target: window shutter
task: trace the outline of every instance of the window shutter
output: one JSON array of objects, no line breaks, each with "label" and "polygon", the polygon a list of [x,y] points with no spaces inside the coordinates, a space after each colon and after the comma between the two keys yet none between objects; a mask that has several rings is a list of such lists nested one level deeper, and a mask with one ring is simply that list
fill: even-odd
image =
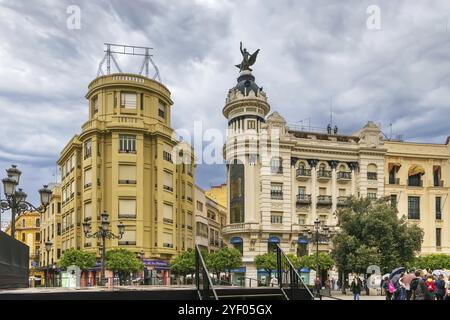
[{"label": "window shutter", "polygon": [[119,217],[136,217],[136,200],[134,199],[120,199],[119,202]]},{"label": "window shutter", "polygon": [[164,185],[169,187],[172,188],[173,186],[173,174],[166,171],[164,171]]},{"label": "window shutter", "polygon": [[119,165],[119,180],[124,181],[129,180],[136,181],[136,166],[130,165]]},{"label": "window shutter", "polygon": [[121,96],[121,106],[125,107],[126,108],[136,108],[137,104],[137,97],[136,93],[122,93]]},{"label": "window shutter", "polygon": [[92,203],[90,202],[88,202],[84,204],[84,218],[91,218],[92,216]]},{"label": "window shutter", "polygon": [[162,216],[166,219],[174,220],[173,219],[173,206],[169,204],[164,204],[164,216]]},{"label": "window shutter", "polygon": [[92,169],[87,169],[86,171],[85,169],[84,178],[84,184],[85,186],[89,184],[92,184]]}]

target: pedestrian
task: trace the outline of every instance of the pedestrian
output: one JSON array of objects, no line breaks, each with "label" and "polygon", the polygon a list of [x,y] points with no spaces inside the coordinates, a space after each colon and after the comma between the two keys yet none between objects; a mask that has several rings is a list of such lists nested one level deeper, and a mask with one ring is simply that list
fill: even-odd
[{"label": "pedestrian", "polygon": [[392,297],[395,291],[395,289],[394,285],[391,280],[387,277],[386,276],[383,282],[383,287],[385,292],[386,298],[386,300],[392,300]]},{"label": "pedestrian", "polygon": [[359,277],[357,276],[355,276],[351,284],[351,286],[350,288],[354,296],[354,300],[360,300],[360,296],[362,288],[362,283]]},{"label": "pedestrian", "polygon": [[446,300],[450,301],[450,276],[449,276],[446,282],[446,291],[445,300]]},{"label": "pedestrian", "polygon": [[272,277],[270,281],[271,288],[272,287],[277,286],[278,284],[278,280],[273,274]]},{"label": "pedestrian", "polygon": [[429,275],[426,280],[426,286],[428,291],[431,295],[432,296],[431,300],[434,300],[436,292],[436,286],[435,281],[432,275]]},{"label": "pedestrian", "polygon": [[336,281],[334,277],[331,279],[331,286],[332,290],[336,291]]},{"label": "pedestrian", "polygon": [[411,280],[411,285],[410,285],[412,293],[412,300],[432,300],[432,296],[427,288],[425,279],[421,276],[421,272],[416,270],[415,274],[415,278]]},{"label": "pedestrian", "polygon": [[319,277],[316,277],[315,282],[314,280],[314,285],[317,295],[320,296],[320,291],[322,287],[322,285]]},{"label": "pedestrian", "polygon": [[399,293],[397,301],[398,300],[406,300],[406,285],[403,281],[405,275],[406,274],[402,273],[399,279]]},{"label": "pedestrian", "polygon": [[443,300],[446,292],[445,293],[446,289],[445,290],[446,285],[443,274],[439,274],[438,278],[435,283],[436,289],[436,300]]}]

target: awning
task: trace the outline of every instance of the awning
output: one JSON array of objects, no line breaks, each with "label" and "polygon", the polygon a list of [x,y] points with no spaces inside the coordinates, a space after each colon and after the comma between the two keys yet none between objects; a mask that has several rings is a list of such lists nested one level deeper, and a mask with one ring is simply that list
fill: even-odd
[{"label": "awning", "polygon": [[230,272],[235,273],[245,273],[246,271],[246,267],[245,266],[235,269],[230,270]]},{"label": "awning", "polygon": [[271,237],[268,239],[268,243],[280,243],[280,239],[277,237]]},{"label": "awning", "polygon": [[239,244],[243,243],[243,242],[242,238],[238,237],[234,237],[230,239],[230,243],[233,244]]},{"label": "awning", "polygon": [[309,273],[310,271],[310,269],[308,268],[303,268],[299,271],[302,273]]},{"label": "awning", "polygon": [[422,166],[417,165],[412,165],[408,171],[408,176],[413,176],[419,174],[423,175],[424,173],[425,175],[425,171]]},{"label": "awning", "polygon": [[298,244],[308,244],[308,240],[303,237],[299,237],[297,241]]},{"label": "awning", "polygon": [[401,166],[401,164],[397,162],[395,163],[389,163],[388,166],[388,170],[389,172],[393,169],[392,168],[396,167],[395,168],[397,172],[400,168]]}]

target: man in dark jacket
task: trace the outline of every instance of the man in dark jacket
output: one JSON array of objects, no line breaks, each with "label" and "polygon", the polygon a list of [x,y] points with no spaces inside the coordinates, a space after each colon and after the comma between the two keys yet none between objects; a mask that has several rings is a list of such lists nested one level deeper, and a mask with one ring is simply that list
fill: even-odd
[{"label": "man in dark jacket", "polygon": [[354,295],[354,300],[360,300],[360,296],[362,288],[362,283],[359,277],[357,275],[353,280],[351,284],[351,290]]},{"label": "man in dark jacket", "polygon": [[438,277],[438,281],[437,279],[435,283],[436,289],[436,300],[443,300],[444,297],[446,292],[445,287],[445,282],[444,278],[442,274],[441,273]]}]

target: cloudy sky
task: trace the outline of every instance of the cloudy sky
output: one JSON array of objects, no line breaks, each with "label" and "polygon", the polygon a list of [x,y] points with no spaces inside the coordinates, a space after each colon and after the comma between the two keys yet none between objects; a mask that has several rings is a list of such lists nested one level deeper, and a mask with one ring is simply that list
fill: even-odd
[{"label": "cloudy sky", "polygon": [[[203,121],[203,128],[226,128],[226,122],[221,113],[227,91],[236,83],[237,69],[232,65],[240,63],[239,40],[252,52],[261,49],[254,71],[257,81],[268,94],[272,109],[278,111],[291,123],[310,123],[314,126],[325,127],[329,121],[331,103],[333,107],[333,120],[343,134],[358,130],[367,120],[377,121],[386,134],[400,134],[407,140],[443,143],[450,132],[448,121],[450,117],[450,4],[449,0],[365,1],[300,0],[272,1],[228,1],[222,0],[172,1],[162,0],[136,1],[52,1],[0,0],[0,169],[16,162],[23,171],[23,186],[32,201],[38,201],[37,190],[42,184],[56,179],[56,161],[60,151],[87,119],[87,104],[84,98],[88,84],[96,75],[98,65],[103,56],[103,42],[149,46],[153,47],[154,60],[159,67],[163,83],[171,90],[174,102],[172,123],[174,127],[192,130],[194,121]],[[225,182],[224,167],[200,165],[197,169],[197,183],[202,187]],[[67,7],[76,4],[81,10],[80,29],[69,29]],[[380,9],[380,30],[374,30],[367,27],[369,5],[377,5]],[[117,57],[124,72],[137,72],[141,62],[140,58]]]}]

